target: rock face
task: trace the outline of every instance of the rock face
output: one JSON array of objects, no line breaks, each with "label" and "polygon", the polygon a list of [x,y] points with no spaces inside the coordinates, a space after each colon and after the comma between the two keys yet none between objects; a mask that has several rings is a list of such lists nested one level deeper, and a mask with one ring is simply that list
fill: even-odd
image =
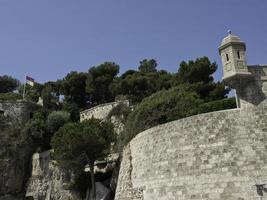
[{"label": "rock face", "polygon": [[16,199],[20,197],[24,196],[25,189],[25,185],[27,180],[30,175],[30,164],[32,152],[32,146],[28,140],[20,134],[20,125],[30,118],[33,111],[39,108],[38,106],[33,103],[21,100],[17,101],[0,101],[0,115],[9,116],[14,123],[11,128],[9,123],[8,126],[10,128],[1,128],[0,133],[0,194],[0,199]]},{"label": "rock face", "polygon": [[32,175],[27,185],[26,197],[31,197],[35,200],[69,200],[77,198],[73,192],[67,189],[67,185],[70,181],[70,179],[63,170],[58,167],[55,162],[50,159],[50,151],[45,151],[47,152],[37,153],[33,154],[32,163]]},{"label": "rock face", "polygon": [[7,130],[0,130],[0,147],[1,145],[0,152],[0,199],[5,197],[5,199],[10,198],[16,196],[23,196],[25,191],[25,184],[30,174],[30,160],[32,152],[30,145],[25,141],[23,142]]}]

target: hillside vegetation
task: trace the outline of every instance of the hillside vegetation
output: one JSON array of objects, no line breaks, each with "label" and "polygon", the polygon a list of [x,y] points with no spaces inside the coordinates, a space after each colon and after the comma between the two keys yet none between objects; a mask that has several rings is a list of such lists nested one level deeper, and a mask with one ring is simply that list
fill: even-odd
[{"label": "hillside vegetation", "polygon": [[[74,163],[81,165],[89,164],[92,169],[95,160],[109,153],[111,141],[115,143],[118,151],[130,141],[138,133],[154,126],[174,120],[197,114],[219,110],[232,108],[236,107],[234,98],[226,98],[229,91],[222,82],[215,82],[212,75],[217,69],[217,64],[212,62],[205,56],[194,61],[182,62],[175,73],[157,69],[157,62],[153,59],[145,59],[141,61],[138,70],[129,70],[119,75],[119,65],[113,62],[108,62],[92,67],[86,72],[79,72],[73,71],[69,73],[62,79],[41,84],[36,82],[33,87],[25,84],[26,90],[25,98],[36,103],[40,96],[43,100],[43,107],[34,113],[31,119],[24,124],[18,124],[14,126],[0,115],[1,119],[8,123],[0,123],[0,135],[4,137],[0,140],[3,144],[11,138],[18,143],[6,143],[7,152],[0,151],[1,155],[11,156],[10,152],[15,155],[19,147],[25,145],[31,147],[26,152],[42,151],[54,148],[55,152],[54,157],[68,169],[75,171]],[[131,108],[121,105],[113,109],[108,117],[117,116],[125,126],[124,131],[115,138],[112,127],[109,122],[94,121],[94,120],[79,124],[79,112],[97,105],[114,101],[116,99],[128,99],[131,104]],[[0,77],[0,100],[12,100],[21,99],[24,87],[17,79],[6,75]],[[78,184],[82,187],[84,198],[85,194],[84,188],[94,187],[94,174],[91,174],[91,184]],[[76,180],[82,180],[81,175],[83,171],[80,167],[80,172],[76,173]],[[83,148],[89,146],[98,148],[92,149]],[[11,129],[18,126],[15,132]],[[111,139],[106,136],[114,135]],[[6,136],[6,132],[11,133]]]}]

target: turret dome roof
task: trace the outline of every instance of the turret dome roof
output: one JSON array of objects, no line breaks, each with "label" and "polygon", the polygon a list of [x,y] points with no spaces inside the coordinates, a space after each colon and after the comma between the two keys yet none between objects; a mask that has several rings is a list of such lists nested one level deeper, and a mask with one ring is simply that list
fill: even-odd
[{"label": "turret dome roof", "polygon": [[230,30],[228,35],[229,36],[227,36],[223,39],[219,48],[219,51],[229,46],[234,44],[243,45],[245,48],[246,50],[246,46],[245,42],[244,42],[237,36],[232,34]]}]

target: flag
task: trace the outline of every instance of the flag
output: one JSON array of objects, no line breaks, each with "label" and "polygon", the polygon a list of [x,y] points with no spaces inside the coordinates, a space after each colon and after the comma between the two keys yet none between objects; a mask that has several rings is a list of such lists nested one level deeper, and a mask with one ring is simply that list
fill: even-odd
[{"label": "flag", "polygon": [[32,78],[28,76],[26,76],[26,84],[29,84],[30,86],[34,86],[34,82],[35,83],[33,78]]}]

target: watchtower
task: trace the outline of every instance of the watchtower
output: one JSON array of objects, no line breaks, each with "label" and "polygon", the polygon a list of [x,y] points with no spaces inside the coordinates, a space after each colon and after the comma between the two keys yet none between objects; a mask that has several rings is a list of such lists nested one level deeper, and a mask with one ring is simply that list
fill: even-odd
[{"label": "watchtower", "polygon": [[223,69],[223,80],[225,84],[231,88],[236,90],[237,107],[244,109],[248,108],[252,108],[256,106],[261,105],[267,106],[266,95],[267,97],[267,65],[253,65],[251,66],[247,65],[246,54],[246,43],[241,40],[238,36],[234,35],[229,31],[227,36],[223,39],[221,44],[219,47],[219,53],[222,59]]},{"label": "watchtower", "polygon": [[228,36],[223,39],[221,44],[219,48],[219,53],[222,59],[223,69],[224,74],[223,79],[224,82],[231,87],[235,89],[236,89],[237,85],[241,85],[240,84],[245,82],[251,77],[251,73],[248,70],[248,68],[246,60],[246,46],[245,42],[241,41],[239,37],[235,35],[232,34],[231,31],[228,31]]}]

